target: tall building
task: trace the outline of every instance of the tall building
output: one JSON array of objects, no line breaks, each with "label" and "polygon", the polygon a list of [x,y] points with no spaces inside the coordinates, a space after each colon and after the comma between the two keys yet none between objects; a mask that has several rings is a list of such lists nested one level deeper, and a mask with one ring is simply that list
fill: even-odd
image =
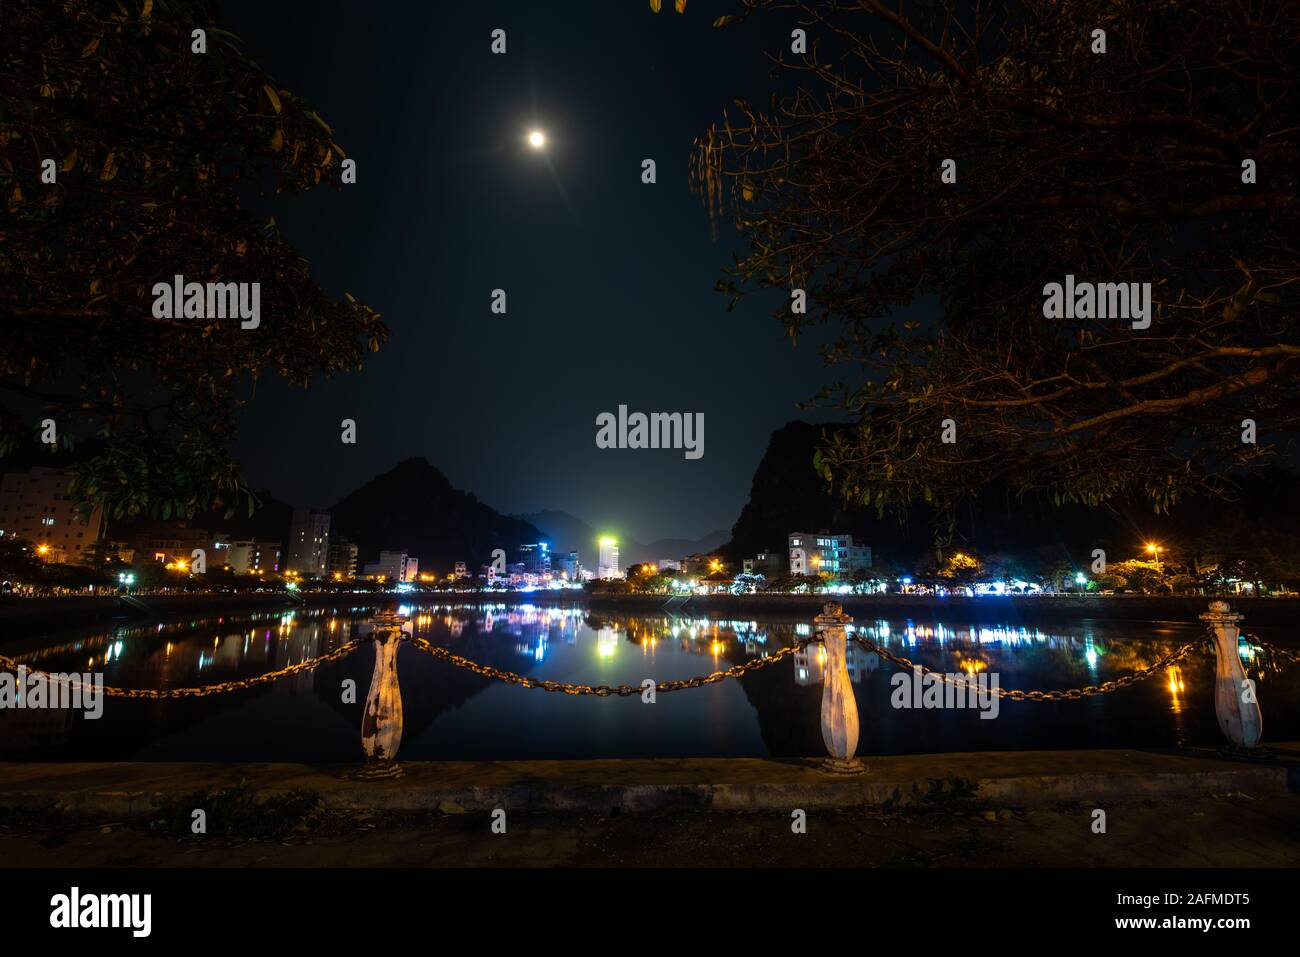
[{"label": "tall building", "polygon": [[327,572],[332,577],[337,576],[344,579],[350,579],[355,577],[357,572],[358,546],[343,538],[336,538],[330,540],[328,551]]},{"label": "tall building", "polygon": [[832,534],[825,529],[816,533],[792,532],[788,535],[790,573],[794,575],[811,575],[826,574],[834,576],[845,576],[872,567],[873,559],[870,547],[854,542],[851,535]]},{"label": "tall building", "polygon": [[330,514],[306,509],[295,509],[292,516],[288,541],[286,546],[285,569],[307,577],[325,577],[328,572]]},{"label": "tall building", "polygon": [[542,576],[551,573],[551,555],[548,542],[533,543],[520,546],[522,571],[527,574]]},{"label": "tall building", "polygon": [[619,566],[619,551],[617,541],[609,537],[600,538],[597,572],[597,577],[601,579],[620,577]]},{"label": "tall building", "polygon": [[45,560],[76,563],[89,555],[89,547],[101,539],[104,529],[104,517],[102,507],[93,508],[87,519],[83,519],[70,489],[73,474],[68,470],[45,467],[35,467],[25,473],[6,473],[0,481],[0,536],[23,538],[35,544],[39,556]]}]

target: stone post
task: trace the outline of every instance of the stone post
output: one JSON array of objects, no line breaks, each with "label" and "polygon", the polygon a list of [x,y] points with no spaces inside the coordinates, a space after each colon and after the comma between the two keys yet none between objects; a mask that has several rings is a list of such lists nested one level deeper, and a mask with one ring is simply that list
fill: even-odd
[{"label": "stone post", "polygon": [[825,605],[821,614],[814,619],[816,629],[826,649],[826,660],[823,670],[824,679],[821,709],[821,722],[823,739],[830,756],[822,765],[825,770],[836,773],[862,773],[865,769],[860,760],[855,757],[859,734],[859,722],[856,702],[847,666],[847,640],[846,627],[853,619],[843,613],[841,604],[832,602]]},{"label": "stone post", "polygon": [[402,636],[402,627],[408,617],[392,612],[386,612],[373,619],[374,630],[372,639],[375,649],[375,664],[362,718],[361,737],[367,763],[357,776],[365,778],[399,777],[403,772],[395,760],[403,732],[402,702],[396,662]]},{"label": "stone post", "polygon": [[1215,706],[1219,726],[1230,742],[1232,749],[1249,751],[1256,748],[1262,732],[1262,718],[1258,704],[1252,693],[1246,701],[1246,677],[1241,664],[1238,646],[1239,629],[1236,624],[1244,615],[1231,612],[1229,604],[1223,601],[1212,601],[1207,612],[1198,616],[1212,628],[1215,645],[1216,664],[1215,683]]}]

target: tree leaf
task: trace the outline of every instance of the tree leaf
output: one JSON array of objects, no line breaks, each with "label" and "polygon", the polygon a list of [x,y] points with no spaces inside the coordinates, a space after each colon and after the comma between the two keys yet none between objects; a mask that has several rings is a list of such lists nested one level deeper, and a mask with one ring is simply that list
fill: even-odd
[{"label": "tree leaf", "polygon": [[264,85],[263,88],[267,95],[276,114],[279,115],[282,110],[281,102],[276,91],[269,85]]}]

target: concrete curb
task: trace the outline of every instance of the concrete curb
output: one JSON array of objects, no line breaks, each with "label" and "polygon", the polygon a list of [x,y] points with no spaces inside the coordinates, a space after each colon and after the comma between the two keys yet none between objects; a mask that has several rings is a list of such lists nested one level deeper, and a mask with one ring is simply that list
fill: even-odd
[{"label": "concrete curb", "polygon": [[977,801],[1000,807],[1152,799],[1239,792],[1260,795],[1300,790],[1300,745],[1276,745],[1272,763],[1235,762],[1206,753],[1139,751],[1006,752],[870,757],[863,776],[827,775],[813,760],[707,759],[485,762],[415,762],[404,764],[405,776],[393,780],[359,781],[346,777],[355,767],[281,764],[141,763],[68,764],[0,763],[0,807],[56,807],[74,814],[118,819],[148,816],[159,801],[247,782],[263,797],[301,788],[319,794],[327,807],[382,811],[429,811],[448,801],[472,813],[497,808],[610,813],[679,810],[779,811],[894,806],[914,803],[955,780],[979,785],[974,795]]}]

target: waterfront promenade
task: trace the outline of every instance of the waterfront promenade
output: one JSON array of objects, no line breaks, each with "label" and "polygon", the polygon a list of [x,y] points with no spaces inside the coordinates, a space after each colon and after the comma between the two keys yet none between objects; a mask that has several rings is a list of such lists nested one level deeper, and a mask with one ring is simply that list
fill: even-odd
[{"label": "waterfront promenade", "polygon": [[[406,763],[406,776],[392,781],[355,781],[345,776],[348,768],[274,764],[0,764],[0,854],[16,866],[462,866],[501,865],[543,866],[788,865],[923,867],[1019,866],[1092,867],[1208,866],[1300,867],[1300,743],[1274,745],[1268,765],[1222,760],[1212,752],[1075,751],[870,757],[866,776],[836,779],[798,761],[710,760]],[[177,833],[176,809],[198,801],[210,807],[207,836]],[[259,803],[222,815],[219,794],[239,788],[243,781]],[[1089,827],[1098,807],[1109,815],[1106,834]],[[491,831],[492,811],[506,811],[506,834]],[[806,833],[791,830],[793,811],[806,813]],[[278,831],[266,831],[273,807]]]}]

